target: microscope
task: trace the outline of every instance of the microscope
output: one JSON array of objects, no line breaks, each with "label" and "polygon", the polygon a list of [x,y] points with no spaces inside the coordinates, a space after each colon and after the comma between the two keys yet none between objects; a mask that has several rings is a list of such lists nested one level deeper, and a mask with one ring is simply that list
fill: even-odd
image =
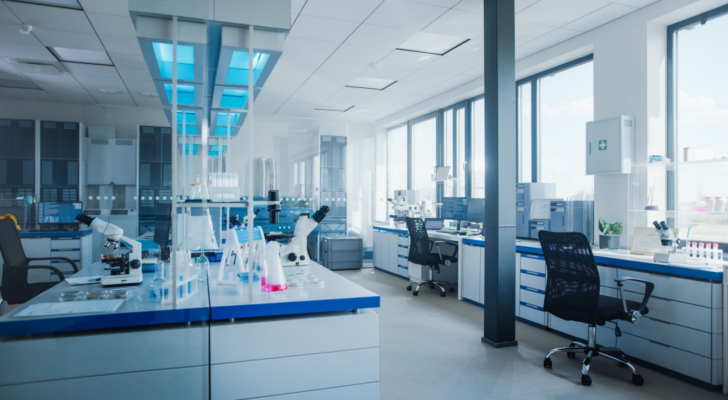
[{"label": "microscope", "polygon": [[280,256],[282,267],[309,265],[310,261],[307,249],[307,237],[318,225],[326,216],[330,209],[328,206],[324,205],[319,210],[314,213],[313,217],[309,218],[309,213],[304,213],[300,214],[294,230],[294,235],[291,240],[280,248]]},{"label": "microscope", "polygon": [[654,221],[653,224],[660,235],[660,239],[663,246],[672,248],[669,251],[660,253],[656,252],[653,259],[655,262],[668,263],[682,263],[687,262],[687,254],[683,253],[677,252],[677,248],[681,241],[680,239],[675,236],[673,231],[668,226],[665,221],[660,222]]},{"label": "microscope", "polygon": [[[421,201],[421,192],[418,190],[396,190],[394,193],[394,198],[389,198],[388,201],[394,206],[392,207],[394,214],[390,215],[394,222],[396,229],[407,229],[405,218],[422,218],[422,203],[426,203]],[[431,203],[428,210],[431,209]]]},{"label": "microscope", "polygon": [[90,217],[84,214],[78,214],[75,219],[84,224],[107,236],[104,247],[106,250],[111,246],[114,250],[118,249],[121,240],[132,246],[132,251],[124,254],[106,254],[102,256],[102,262],[108,265],[111,274],[101,278],[101,282],[102,286],[110,286],[137,285],[142,283],[143,279],[141,265],[142,250],[141,243],[123,236],[123,230],[117,226],[108,223],[97,218]]}]

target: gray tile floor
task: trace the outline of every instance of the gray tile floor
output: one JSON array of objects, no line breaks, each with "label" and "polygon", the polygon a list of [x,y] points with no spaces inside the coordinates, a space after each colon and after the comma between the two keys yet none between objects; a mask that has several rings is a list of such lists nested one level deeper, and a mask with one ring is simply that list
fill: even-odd
[{"label": "gray tile floor", "polygon": [[385,400],[406,399],[486,399],[497,398],[537,400],[544,399],[584,398],[595,399],[711,399],[726,398],[722,394],[708,391],[637,365],[638,371],[645,377],[645,385],[638,387],[632,384],[630,370],[618,367],[614,362],[599,358],[595,359],[591,369],[593,385],[585,388],[580,382],[581,359],[568,359],[564,353],[553,356],[553,370],[543,369],[543,358],[548,350],[568,344],[568,340],[549,332],[517,322],[518,348],[494,349],[480,342],[483,324],[483,309],[463,301],[458,301],[453,293],[442,299],[435,290],[423,288],[417,298],[405,289],[407,281],[380,271],[364,269],[356,271],[340,271],[342,275],[381,296],[380,321],[380,358],[381,398]]}]

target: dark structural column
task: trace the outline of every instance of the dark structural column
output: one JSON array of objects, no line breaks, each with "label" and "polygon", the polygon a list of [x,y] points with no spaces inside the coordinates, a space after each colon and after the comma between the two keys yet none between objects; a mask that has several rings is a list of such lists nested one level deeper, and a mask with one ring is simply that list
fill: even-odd
[{"label": "dark structural column", "polygon": [[484,63],[485,155],[486,164],[485,179],[485,202],[486,208],[484,230],[485,249],[484,254],[484,334],[481,341],[497,348],[517,345],[515,337],[515,226],[516,140],[515,34],[514,0],[484,0]]}]

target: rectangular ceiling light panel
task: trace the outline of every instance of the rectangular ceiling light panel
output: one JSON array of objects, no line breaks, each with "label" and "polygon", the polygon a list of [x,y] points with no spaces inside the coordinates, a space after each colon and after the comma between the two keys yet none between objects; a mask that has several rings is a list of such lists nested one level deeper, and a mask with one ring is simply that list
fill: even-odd
[{"label": "rectangular ceiling light panel", "polygon": [[456,37],[424,32],[418,32],[413,36],[401,45],[397,47],[397,50],[401,50],[425,53],[439,55],[443,55],[464,43],[470,40]]},{"label": "rectangular ceiling light panel", "polygon": [[227,88],[224,87],[220,104],[220,108],[242,109],[245,107],[248,97],[248,91],[246,90]]},{"label": "rectangular ceiling light panel", "polygon": [[328,111],[332,111],[345,112],[353,108],[355,106],[353,105],[349,106],[345,106],[330,104],[321,104],[321,105],[315,108],[315,110]]},{"label": "rectangular ceiling light panel", "polygon": [[13,0],[19,2],[35,4],[42,5],[46,5],[73,9],[82,10],[82,8],[78,1],[79,0]]},{"label": "rectangular ceiling light panel", "polygon": [[396,80],[364,77],[358,77],[345,86],[347,87],[356,88],[372,89],[377,90],[382,90],[388,87],[396,82]]},{"label": "rectangular ceiling light panel", "polygon": [[[249,53],[245,51],[233,51],[225,83],[232,85],[248,85],[249,79],[249,64],[250,62]],[[257,84],[258,79],[263,71],[270,56],[269,54],[260,52],[253,55],[253,85]]]},{"label": "rectangular ceiling light panel", "polygon": [[[174,47],[172,43],[152,42],[152,46],[159,70],[160,74],[163,79],[173,79],[173,74]],[[177,49],[177,76],[179,80],[194,81],[195,77],[194,70],[194,47],[192,46],[178,44]]]},{"label": "rectangular ceiling light panel", "polygon": [[[194,111],[190,111],[178,110],[177,113],[177,123],[180,124],[183,122],[183,117],[185,121],[185,124],[190,124],[195,125],[196,123],[196,116]],[[171,91],[171,86],[169,90]]]},{"label": "rectangular ceiling light panel", "polygon": [[[185,130],[185,135],[197,135],[198,131],[197,126],[193,125],[186,125]],[[177,130],[178,128],[178,135],[182,135],[183,130],[183,126],[182,125],[178,125]],[[197,145],[195,145],[195,151]]]},{"label": "rectangular ceiling light panel", "polygon": [[96,51],[57,47],[49,47],[59,61],[89,64],[106,65],[113,65],[107,53],[102,51]]},{"label": "rectangular ceiling light panel", "polygon": [[[195,87],[192,85],[183,85],[177,84],[177,105],[194,106],[195,104]],[[173,100],[173,92],[172,94],[173,85],[170,83],[164,83],[165,91],[167,95],[168,101],[171,104]]]}]

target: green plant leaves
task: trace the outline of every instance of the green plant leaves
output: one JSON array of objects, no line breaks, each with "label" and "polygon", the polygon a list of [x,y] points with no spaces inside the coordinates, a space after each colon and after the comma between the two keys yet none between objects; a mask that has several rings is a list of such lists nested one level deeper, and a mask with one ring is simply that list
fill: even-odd
[{"label": "green plant leaves", "polygon": [[616,222],[611,224],[607,222],[604,218],[600,218],[598,223],[598,227],[600,231],[603,235],[615,235],[617,236],[623,234],[623,227],[620,222]]}]

